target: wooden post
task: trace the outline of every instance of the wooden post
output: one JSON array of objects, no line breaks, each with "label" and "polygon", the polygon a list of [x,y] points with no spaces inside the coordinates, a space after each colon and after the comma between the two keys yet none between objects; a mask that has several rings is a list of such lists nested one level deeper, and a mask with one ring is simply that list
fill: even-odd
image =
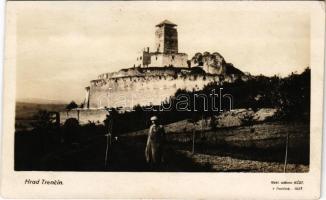
[{"label": "wooden post", "polygon": [[286,138],[285,153],[284,166],[284,170],[283,170],[285,174],[286,170],[287,164],[288,155],[288,151],[289,137],[289,132],[287,132]]},{"label": "wooden post", "polygon": [[108,137],[106,139],[106,145],[105,160],[105,167],[104,165],[105,169],[106,169],[108,165],[108,161],[109,147],[112,146],[112,131],[113,123],[112,118],[108,123],[108,131],[107,129],[108,133],[104,136]]},{"label": "wooden post", "polygon": [[201,126],[201,137],[203,137],[203,115],[202,113]]},{"label": "wooden post", "polygon": [[111,144],[111,133],[109,133],[105,136],[107,137],[107,141],[105,142],[107,142],[106,146],[105,161],[105,170],[108,164],[108,159],[109,147]]}]

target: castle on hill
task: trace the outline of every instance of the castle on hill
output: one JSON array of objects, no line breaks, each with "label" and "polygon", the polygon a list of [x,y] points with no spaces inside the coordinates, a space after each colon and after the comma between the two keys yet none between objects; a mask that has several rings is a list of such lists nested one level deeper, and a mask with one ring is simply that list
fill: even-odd
[{"label": "castle on hill", "polygon": [[173,96],[178,89],[193,90],[199,90],[209,83],[214,82],[220,84],[223,82],[232,82],[239,78],[246,78],[243,72],[234,67],[231,63],[226,63],[223,57],[217,52],[211,53],[207,52],[201,53],[197,53],[189,60],[187,53],[180,53],[178,47],[178,36],[177,25],[167,20],[165,20],[156,25],[155,38],[155,47],[153,51],[148,47],[143,50],[132,67],[119,70],[118,72],[100,74],[97,79],[90,82],[90,86],[86,87],[86,95],[84,103],[84,109],[100,109],[112,107],[117,107],[132,108],[136,105],[158,105],[165,101],[171,96]]}]

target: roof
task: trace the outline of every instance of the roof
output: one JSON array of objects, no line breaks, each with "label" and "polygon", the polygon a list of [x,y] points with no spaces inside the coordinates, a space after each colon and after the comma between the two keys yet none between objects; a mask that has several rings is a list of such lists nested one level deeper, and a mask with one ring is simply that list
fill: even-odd
[{"label": "roof", "polygon": [[177,25],[168,20],[165,20],[160,23],[155,26],[160,27],[164,25],[177,26]]}]

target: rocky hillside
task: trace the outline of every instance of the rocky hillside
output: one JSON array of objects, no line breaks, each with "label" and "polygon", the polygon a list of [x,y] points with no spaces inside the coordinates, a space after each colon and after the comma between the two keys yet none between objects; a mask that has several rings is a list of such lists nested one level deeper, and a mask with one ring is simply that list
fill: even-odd
[{"label": "rocky hillside", "polygon": [[217,52],[212,53],[208,52],[203,52],[205,53],[196,53],[192,58],[190,62],[192,67],[201,67],[206,73],[224,75],[228,75],[232,74],[243,75],[244,73],[240,70],[234,67],[232,63],[227,63],[223,57],[222,55]]}]

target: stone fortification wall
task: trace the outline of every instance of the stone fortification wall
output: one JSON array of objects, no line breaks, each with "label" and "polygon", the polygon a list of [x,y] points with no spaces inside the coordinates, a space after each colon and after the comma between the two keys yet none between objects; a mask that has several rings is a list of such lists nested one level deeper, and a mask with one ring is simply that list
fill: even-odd
[{"label": "stone fortification wall", "polygon": [[106,119],[106,115],[109,113],[104,109],[75,109],[77,110],[64,111],[60,112],[60,123],[61,125],[64,124],[67,119],[72,118],[76,119],[78,120],[80,125],[87,124],[90,122],[92,122],[96,124],[104,124],[104,122],[102,122]]},{"label": "stone fortification wall", "polygon": [[132,108],[138,104],[143,106],[146,105],[159,105],[162,101],[166,100],[171,96],[173,96],[178,89],[195,90],[201,90],[206,85],[211,82],[215,82],[219,84],[223,81],[231,82],[238,77],[230,76],[203,75],[191,75],[193,74],[184,75],[178,74],[177,77],[174,73],[173,75],[161,75],[141,76],[137,76],[116,78],[95,80],[91,82],[89,100],[89,108],[120,107]]},{"label": "stone fortification wall", "polygon": [[136,67],[135,68],[123,69],[117,72],[111,73],[101,74],[97,80],[92,80],[90,86],[87,90],[88,101],[86,103],[86,108],[124,107],[131,108],[138,104],[142,106],[153,104],[154,105],[159,105],[163,101],[168,100],[169,97],[173,96],[178,89],[195,90],[201,90],[206,85],[211,82],[215,82],[220,85],[223,82],[232,82],[238,78],[245,78],[244,74],[228,74],[223,73],[219,75],[207,73],[200,67],[187,68],[163,67],[140,68]]},{"label": "stone fortification wall", "polygon": [[144,68],[134,67],[136,68],[131,68],[119,70],[118,72],[114,72],[101,74],[98,77],[98,79],[104,79],[119,78],[123,77],[140,76],[157,76],[155,75],[162,76],[166,76],[168,75],[175,76],[181,73],[182,74],[188,74],[192,72],[192,70],[188,68],[184,68],[164,67],[156,67]]}]

